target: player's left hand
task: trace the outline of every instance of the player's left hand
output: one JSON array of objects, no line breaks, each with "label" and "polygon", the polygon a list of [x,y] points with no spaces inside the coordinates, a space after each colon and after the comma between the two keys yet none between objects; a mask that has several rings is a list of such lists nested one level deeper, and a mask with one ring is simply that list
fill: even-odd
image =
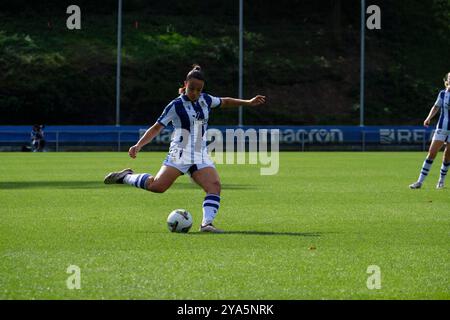
[{"label": "player's left hand", "polygon": [[256,96],[250,100],[249,101],[249,105],[252,106],[256,106],[262,104],[264,104],[266,100],[266,97],[261,95],[258,95]]}]

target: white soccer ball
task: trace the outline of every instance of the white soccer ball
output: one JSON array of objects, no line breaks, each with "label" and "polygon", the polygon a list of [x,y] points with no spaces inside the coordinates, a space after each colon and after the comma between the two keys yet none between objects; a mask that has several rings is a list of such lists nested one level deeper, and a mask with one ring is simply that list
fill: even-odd
[{"label": "white soccer ball", "polygon": [[186,210],[182,209],[176,209],[170,213],[167,219],[167,221],[168,229],[172,232],[183,233],[187,233],[190,229],[192,225],[193,221],[192,215]]}]

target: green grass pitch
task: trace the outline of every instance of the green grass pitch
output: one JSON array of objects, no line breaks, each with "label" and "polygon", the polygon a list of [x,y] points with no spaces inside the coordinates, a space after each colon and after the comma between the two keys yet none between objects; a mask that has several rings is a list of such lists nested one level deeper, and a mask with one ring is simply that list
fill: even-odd
[{"label": "green grass pitch", "polygon": [[[409,190],[407,185],[417,178],[425,153],[293,153],[280,153],[280,174],[272,176],[260,176],[258,165],[217,165],[223,186],[221,206],[215,225],[226,230],[226,234],[199,234],[198,230],[204,193],[186,177],[181,177],[165,194],[154,194],[125,185],[103,185],[105,173],[130,166],[138,172],[156,173],[166,153],[143,152],[133,161],[125,153],[93,153],[0,153],[0,160],[0,299],[450,299],[450,210],[450,189],[435,190],[441,160],[436,161],[422,190]],[[194,215],[194,226],[188,234],[171,234],[165,223],[169,211],[184,207]],[[66,285],[69,265],[79,266],[81,273],[81,289],[69,290]],[[368,269],[372,265],[379,266],[381,273],[381,289],[367,288]]]}]

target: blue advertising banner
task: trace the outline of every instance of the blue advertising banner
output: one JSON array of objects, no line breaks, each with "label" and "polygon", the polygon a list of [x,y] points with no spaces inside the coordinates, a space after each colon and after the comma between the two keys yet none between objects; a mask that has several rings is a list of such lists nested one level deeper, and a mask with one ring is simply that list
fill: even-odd
[{"label": "blue advertising banner", "polygon": [[[269,131],[275,129],[279,130],[280,145],[309,144],[345,144],[360,143],[388,145],[407,144],[420,144],[431,141],[435,128],[426,128],[422,126],[366,126],[362,127],[356,126],[260,126],[252,127],[246,126],[242,127],[232,126],[210,126],[208,130],[219,130],[226,139],[226,132],[232,133],[236,130],[243,130],[244,134],[254,130],[258,131],[264,129]],[[143,126],[48,126],[44,127],[45,138],[48,143],[56,142],[63,143],[94,143],[98,144],[105,143],[117,143],[118,139],[121,143],[135,143],[149,127]],[[31,126],[0,126],[0,144],[5,145],[12,143],[21,143],[26,144],[30,142]],[[167,126],[154,140],[152,144],[169,144],[173,129]]]}]

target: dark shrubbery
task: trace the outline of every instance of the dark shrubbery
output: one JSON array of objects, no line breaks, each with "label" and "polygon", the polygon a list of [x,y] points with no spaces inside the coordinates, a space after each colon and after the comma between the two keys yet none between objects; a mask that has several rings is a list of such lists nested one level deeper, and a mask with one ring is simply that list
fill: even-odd
[{"label": "dark shrubbery", "polygon": [[[245,124],[359,124],[359,2],[328,0],[324,2],[280,0],[275,2],[245,1],[244,86],[245,98],[260,93],[268,96],[268,104],[262,108],[245,110]],[[65,28],[66,8],[69,2],[48,0],[43,3],[17,0],[8,5],[0,4],[0,102],[1,124],[45,123],[50,124],[114,124],[115,117],[116,29],[116,1],[103,1],[101,7],[93,1],[78,1],[82,11],[82,30],[70,31]],[[177,91],[191,65],[197,62],[204,67],[207,77],[206,91],[219,96],[238,96],[238,29],[237,2],[209,0],[208,5],[199,6],[199,1],[153,1],[151,6],[147,1],[135,0],[124,3],[121,118],[123,124],[152,123],[167,103],[177,95]],[[366,117],[366,124],[420,124],[434,101],[437,92],[442,86],[441,77],[450,70],[448,55],[450,48],[450,0],[378,1],[382,11],[382,30],[367,32]],[[224,110],[216,113],[210,122],[217,124],[236,124],[238,110]]]}]

